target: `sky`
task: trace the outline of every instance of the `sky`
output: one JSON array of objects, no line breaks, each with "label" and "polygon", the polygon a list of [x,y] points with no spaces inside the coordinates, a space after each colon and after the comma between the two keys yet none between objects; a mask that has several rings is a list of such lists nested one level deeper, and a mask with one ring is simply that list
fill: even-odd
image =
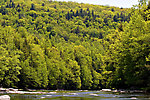
[{"label": "sky", "polygon": [[81,3],[86,3],[100,5],[106,5],[119,7],[122,8],[120,7],[126,8],[130,8],[134,5],[138,4],[138,0],[55,0],[58,1],[71,1],[75,2],[73,1]]}]

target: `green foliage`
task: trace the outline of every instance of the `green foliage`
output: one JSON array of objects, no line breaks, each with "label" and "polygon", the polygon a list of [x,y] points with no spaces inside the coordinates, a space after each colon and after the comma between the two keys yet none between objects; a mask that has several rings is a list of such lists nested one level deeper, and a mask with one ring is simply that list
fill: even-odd
[{"label": "green foliage", "polygon": [[0,83],[3,87],[28,88],[34,88],[38,89],[42,88],[47,89],[68,89],[68,90],[85,89],[118,88],[130,88],[134,87],[141,88],[150,87],[149,83],[150,79],[149,75],[150,73],[150,37],[149,30],[150,26],[149,17],[149,4],[147,8],[146,3],[142,3],[138,9],[121,9],[119,8],[102,6],[71,2],[58,2],[50,0],[49,1],[45,0],[13,0],[8,1],[1,1],[0,4],[0,72]]},{"label": "green foliage", "polygon": [[135,10],[128,24],[126,24],[126,27],[122,31],[118,33],[118,32],[111,34],[109,34],[106,38],[107,41],[103,42],[107,44],[106,56],[109,55],[109,57],[105,57],[105,64],[106,70],[111,71],[111,74],[109,75],[108,82],[108,86],[120,88],[120,86],[124,86],[124,88],[130,88],[135,87],[133,88],[142,87],[147,87],[148,85],[147,80],[149,80],[149,68],[145,65],[147,65],[146,57],[147,58],[150,52],[150,47],[149,43],[150,35],[149,27],[148,23],[150,23],[146,20],[144,20],[144,18],[140,12],[144,10],[142,9],[139,10],[141,11]]}]

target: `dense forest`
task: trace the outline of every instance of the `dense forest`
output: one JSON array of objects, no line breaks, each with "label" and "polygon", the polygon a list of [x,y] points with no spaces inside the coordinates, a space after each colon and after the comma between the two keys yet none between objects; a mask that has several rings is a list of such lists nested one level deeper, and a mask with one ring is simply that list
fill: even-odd
[{"label": "dense forest", "polygon": [[103,88],[111,88],[142,89],[150,90],[150,18],[150,4],[148,4],[144,1],[140,2],[137,6],[129,9],[105,6],[94,5],[72,2],[60,2],[49,0],[0,0],[0,87],[10,87],[28,89],[28,88],[43,89],[64,89],[68,90],[87,89],[97,90]]}]

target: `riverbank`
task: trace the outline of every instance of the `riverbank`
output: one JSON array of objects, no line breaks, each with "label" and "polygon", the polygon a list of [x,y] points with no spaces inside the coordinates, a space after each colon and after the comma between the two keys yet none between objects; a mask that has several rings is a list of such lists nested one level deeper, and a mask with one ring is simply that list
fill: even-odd
[{"label": "riverbank", "polygon": [[103,89],[99,91],[107,92],[120,93],[147,93],[147,91],[141,90],[130,90],[118,89],[120,90],[112,89]]},{"label": "riverbank", "polygon": [[[23,91],[22,89],[18,89],[8,88],[0,88],[0,94],[53,94],[57,92],[45,92],[37,90],[31,90],[31,89],[27,91]],[[45,91],[46,91],[46,90],[45,89]]]},{"label": "riverbank", "polygon": [[[29,89],[26,91],[24,91],[21,89],[5,88],[0,88],[0,94],[54,94],[58,91],[60,90],[54,90],[53,89],[53,93],[52,90],[41,90]],[[141,90],[130,90],[118,89],[120,90],[112,89],[104,89],[100,90],[96,90],[98,91],[105,92],[120,93],[147,93],[147,91]],[[92,91],[90,90],[77,90],[80,91]],[[68,91],[66,90],[61,90],[62,91]]]}]

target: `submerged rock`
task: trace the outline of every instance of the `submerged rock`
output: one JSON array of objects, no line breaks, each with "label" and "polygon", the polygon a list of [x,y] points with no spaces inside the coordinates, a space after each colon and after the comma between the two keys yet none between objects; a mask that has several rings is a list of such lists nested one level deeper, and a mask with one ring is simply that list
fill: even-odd
[{"label": "submerged rock", "polygon": [[88,94],[91,96],[98,96],[98,94]]},{"label": "submerged rock", "polygon": [[8,95],[2,95],[1,97],[0,95],[0,100],[10,100],[10,96]]}]

